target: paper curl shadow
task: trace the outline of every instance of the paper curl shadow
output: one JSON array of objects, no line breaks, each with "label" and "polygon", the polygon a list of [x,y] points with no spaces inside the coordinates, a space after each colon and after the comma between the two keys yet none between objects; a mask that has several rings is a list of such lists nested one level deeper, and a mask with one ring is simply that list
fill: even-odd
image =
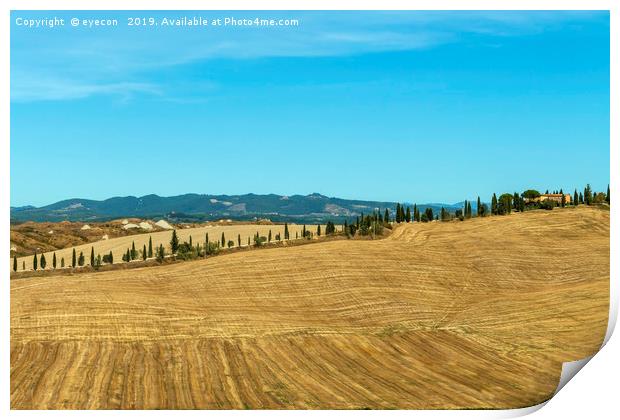
[{"label": "paper curl shadow", "polygon": [[597,352],[585,358],[579,360],[563,363],[559,383],[550,399],[534,406],[516,409],[502,411],[496,418],[510,418],[521,417],[536,412],[547,404],[576,374],[592,360],[596,355],[607,343],[611,337],[616,326],[618,311],[618,299],[617,295],[614,291],[612,285],[608,323],[605,337],[601,346]]}]

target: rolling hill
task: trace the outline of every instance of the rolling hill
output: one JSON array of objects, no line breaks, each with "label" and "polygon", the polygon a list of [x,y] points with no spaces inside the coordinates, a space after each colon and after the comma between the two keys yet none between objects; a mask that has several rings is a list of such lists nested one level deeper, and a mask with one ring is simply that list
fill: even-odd
[{"label": "rolling hill", "polygon": [[462,222],[400,224],[387,239],[371,241],[337,241],[236,253],[185,263],[128,270],[58,276],[11,279],[11,407],[15,409],[89,409],[400,408],[513,408],[534,405],[551,397],[558,383],[562,363],[590,356],[599,349],[606,331],[609,306],[609,209],[586,206],[475,219]]},{"label": "rolling hill", "polygon": [[[39,222],[78,221],[102,221],[125,217],[150,218],[166,218],[173,221],[200,221],[224,218],[248,220],[254,218],[268,218],[275,221],[291,221],[301,223],[309,223],[324,222],[328,220],[339,221],[378,209],[389,208],[392,213],[397,203],[390,202],[351,200],[329,197],[316,193],[315,194],[284,196],[274,194],[264,195],[251,194],[239,195],[222,195],[188,194],[169,197],[162,197],[153,194],[140,197],[115,197],[100,201],[83,199],[71,199],[40,207],[25,206],[11,208],[11,221],[16,222],[32,221]],[[437,212],[443,206],[451,210],[461,208],[462,203],[450,204],[420,204],[421,211],[430,206]]]}]

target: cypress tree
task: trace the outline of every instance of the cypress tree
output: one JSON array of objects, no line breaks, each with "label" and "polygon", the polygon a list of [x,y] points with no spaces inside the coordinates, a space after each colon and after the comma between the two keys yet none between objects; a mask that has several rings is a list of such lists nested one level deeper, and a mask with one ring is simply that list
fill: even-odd
[{"label": "cypress tree", "polygon": [[396,208],[396,223],[400,223],[401,221],[401,214],[400,203],[397,203]]},{"label": "cypress tree", "polygon": [[268,233],[268,242],[270,243],[272,240],[272,233],[271,228]]},{"label": "cypress tree", "polygon": [[78,264],[80,267],[84,265],[84,256],[82,251],[81,251],[78,258]]},{"label": "cypress tree", "polygon": [[520,197],[518,193],[514,191],[512,203],[513,204],[513,208],[517,211],[520,209],[519,202]]},{"label": "cypress tree", "polygon": [[498,204],[496,195],[497,194],[493,193],[491,205],[491,213],[494,215],[498,214],[497,213],[497,208]]},{"label": "cypress tree", "polygon": [[179,241],[177,235],[176,230],[173,230],[171,240],[170,239],[171,251],[174,256],[177,253],[179,245]]},{"label": "cypress tree", "polygon": [[91,247],[90,264],[92,268],[95,264],[95,258],[94,251],[94,247]]},{"label": "cypress tree", "polygon": [[333,222],[329,221],[326,224],[325,231],[325,235],[329,235],[334,233],[335,229]]},{"label": "cypress tree", "polygon": [[408,206],[406,210],[405,220],[407,223],[411,222],[411,214],[409,206]]},{"label": "cypress tree", "polygon": [[61,263],[61,268],[64,268],[65,266],[65,262],[64,257],[61,258],[61,262],[60,265]]},{"label": "cypress tree", "polygon": [[241,247],[241,238],[239,233],[238,236],[238,247]]},{"label": "cypress tree", "polygon": [[17,272],[17,260],[16,256],[14,256],[13,261],[13,271],[16,272]]},{"label": "cypress tree", "polygon": [[25,271],[26,267],[25,269],[25,261],[22,261],[22,271]]},{"label": "cypress tree", "polygon": [[249,247],[251,243],[250,240],[250,236],[248,236],[247,243],[247,244]]},{"label": "cypress tree", "polygon": [[53,269],[56,269],[57,265],[57,260],[55,252],[53,254],[52,261],[52,265]]},{"label": "cypress tree", "polygon": [[606,201],[609,205],[610,203],[610,187],[608,183],[608,186],[606,196]]},{"label": "cypress tree", "polygon": [[317,229],[317,236],[319,236],[320,238],[321,234],[321,226],[322,225],[318,224]]},{"label": "cypress tree", "polygon": [[579,202],[579,198],[578,194],[577,189],[575,189],[573,197],[573,204],[574,206],[578,206]]},{"label": "cypress tree", "polygon": [[41,254],[40,262],[40,266],[42,270],[44,270],[46,266],[46,262],[45,255],[43,254]]},{"label": "cypress tree", "polygon": [[114,259],[113,258],[113,254],[111,250],[109,253],[109,263],[112,264],[113,264]]},{"label": "cypress tree", "polygon": [[224,232],[222,232],[221,237],[221,244],[223,248],[225,244],[226,243],[225,241],[225,237]]},{"label": "cypress tree", "polygon": [[76,260],[76,252],[75,248],[73,248],[72,257],[72,267],[75,268],[77,263]]},{"label": "cypress tree", "polygon": [[136,242],[132,241],[131,253],[130,255],[132,260],[136,259],[137,255],[137,252],[135,247],[135,243]]},{"label": "cypress tree", "polygon": [[191,248],[193,244],[192,240],[192,236],[190,234],[189,239],[189,244],[190,248]]},{"label": "cypress tree", "polygon": [[289,233],[288,225],[285,221],[284,232],[284,239],[287,240],[288,240],[290,236]]},{"label": "cypress tree", "polygon": [[384,221],[385,223],[389,223],[390,222],[389,217],[389,211],[386,207],[384,215]]},{"label": "cypress tree", "polygon": [[151,236],[149,236],[148,251],[148,258],[152,258],[153,256],[152,240]]},{"label": "cypress tree", "polygon": [[584,200],[586,205],[591,205],[592,203],[592,191],[589,183],[587,185],[584,190]]},{"label": "cypress tree", "polygon": [[146,245],[143,245],[143,252],[142,252],[143,260],[144,262],[147,258],[147,252]]},{"label": "cypress tree", "polygon": [[562,189],[560,189],[561,199],[561,207],[565,207],[566,203],[566,198],[564,194]]},{"label": "cypress tree", "polygon": [[477,216],[480,217],[481,215],[481,211],[482,209],[480,197],[478,195],[477,200]]},{"label": "cypress tree", "polygon": [[415,222],[420,222],[420,213],[418,207],[417,209],[417,204],[414,204],[414,218]]},{"label": "cypress tree", "polygon": [[36,271],[38,267],[38,262],[36,250],[34,255],[33,262],[33,267],[34,271]]},{"label": "cypress tree", "polygon": [[304,239],[307,235],[306,226],[304,223],[302,230],[302,237],[304,237]]}]

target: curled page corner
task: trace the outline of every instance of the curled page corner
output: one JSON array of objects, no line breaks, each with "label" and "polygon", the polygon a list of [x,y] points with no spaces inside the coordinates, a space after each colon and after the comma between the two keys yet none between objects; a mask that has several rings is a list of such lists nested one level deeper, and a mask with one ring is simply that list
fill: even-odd
[{"label": "curled page corner", "polygon": [[555,396],[585,365],[597,354],[595,354],[579,360],[568,362],[563,362],[562,369],[560,379],[557,387],[553,395]]},{"label": "curled page corner", "polygon": [[525,416],[534,413],[542,408],[582,369],[595,355],[596,353],[592,355],[576,361],[566,362],[562,363],[562,369],[558,385],[550,399],[533,406],[508,410],[503,410],[496,418],[513,418]]},{"label": "curled page corner", "polygon": [[597,352],[589,356],[579,360],[563,363],[560,379],[557,387],[553,395],[554,396],[590,361],[607,343],[614,331],[617,319],[616,301],[612,298],[610,305],[610,309],[608,321],[608,325],[603,343]]},{"label": "curled page corner", "polygon": [[521,408],[505,410],[501,410],[495,418],[513,418],[525,416],[533,413],[539,410],[545,406],[583,367],[588,364],[608,342],[615,328],[617,319],[617,301],[612,298],[610,305],[610,309],[606,334],[602,344],[598,351],[591,355],[582,359],[563,363],[560,378],[557,386],[551,398],[536,405]]},{"label": "curled page corner", "polygon": [[512,418],[523,417],[533,413],[539,410],[547,404],[549,400],[547,400],[532,406],[527,407],[519,408],[504,410],[499,411],[495,418]]},{"label": "curled page corner", "polygon": [[[608,342],[614,332],[617,320],[618,310],[618,299],[612,289],[610,292],[611,296],[607,330],[603,342],[597,352],[589,356],[579,360],[563,363],[560,379],[557,387],[553,395],[554,396],[592,359]],[[609,285],[613,288],[613,284]]]}]

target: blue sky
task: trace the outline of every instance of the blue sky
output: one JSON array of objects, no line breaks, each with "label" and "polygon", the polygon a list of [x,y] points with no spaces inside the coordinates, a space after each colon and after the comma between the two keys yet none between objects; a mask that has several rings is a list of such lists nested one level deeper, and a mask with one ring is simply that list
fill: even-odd
[{"label": "blue sky", "polygon": [[[480,196],[487,201],[493,192],[582,188],[587,181],[597,190],[605,190],[609,181],[609,16],[608,12],[40,12],[13,12],[11,34],[11,205],[43,205],[67,198],[103,199],[114,196],[181,193],[238,194],[248,193],[307,194],[314,192],[347,198],[416,202],[455,202]],[[299,19],[298,27],[137,28],[124,26],[128,16],[150,17],[281,17]],[[94,29],[66,27],[30,29],[15,25],[16,18],[55,17],[118,18],[119,27]]]}]

